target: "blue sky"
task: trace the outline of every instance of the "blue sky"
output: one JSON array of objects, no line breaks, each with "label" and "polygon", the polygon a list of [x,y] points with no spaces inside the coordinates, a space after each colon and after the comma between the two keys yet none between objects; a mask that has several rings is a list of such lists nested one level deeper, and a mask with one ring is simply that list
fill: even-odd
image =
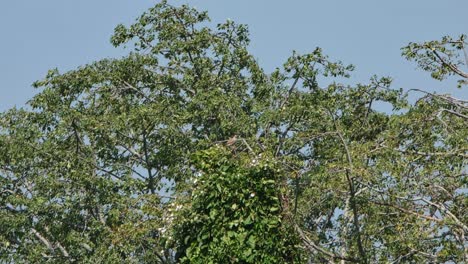
[{"label": "blue sky", "polygon": [[[294,49],[302,53],[308,52],[319,46],[332,58],[356,65],[356,70],[351,79],[356,82],[366,82],[373,74],[394,77],[394,87],[417,88],[444,93],[451,93],[460,98],[468,99],[468,87],[456,89],[455,80],[440,82],[430,79],[428,74],[416,69],[415,65],[400,56],[400,48],[409,42],[437,39],[445,35],[457,36],[461,34],[468,34],[468,0],[394,0],[390,1],[362,0],[351,1],[341,0],[295,0],[289,1],[269,0],[242,0],[232,1],[210,0],[195,0],[191,1],[170,1],[175,4],[186,3],[203,10],[208,10],[214,24],[230,19],[249,25],[252,42],[250,50],[266,70],[270,71],[283,63]],[[57,68],[63,72],[103,58],[123,56],[128,51],[113,48],[109,40],[115,26],[119,23],[129,24],[142,12],[157,2],[148,0],[45,0],[41,1],[27,0],[0,1],[0,79],[0,111],[16,106],[21,107],[36,91],[30,85],[35,81],[44,77],[48,69]]]}]

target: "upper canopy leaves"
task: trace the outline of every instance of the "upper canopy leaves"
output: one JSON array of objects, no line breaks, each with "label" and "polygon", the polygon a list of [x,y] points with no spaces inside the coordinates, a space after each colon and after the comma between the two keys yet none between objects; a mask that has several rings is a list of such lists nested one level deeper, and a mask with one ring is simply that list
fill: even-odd
[{"label": "upper canopy leaves", "polygon": [[[339,260],[362,263],[387,262],[421,262],[466,261],[465,237],[466,225],[467,106],[466,102],[445,95],[427,94],[414,104],[408,104],[404,91],[391,89],[391,78],[372,77],[369,84],[343,85],[337,80],[348,77],[354,67],[331,60],[318,48],[306,55],[294,53],[281,68],[267,75],[248,51],[249,37],[247,27],[230,21],[211,27],[207,14],[186,6],[174,7],[163,1],[142,15],[133,25],[116,27],[111,44],[135,46],[130,55],[119,59],[105,59],[62,74],[55,69],[34,85],[41,90],[29,103],[33,110],[13,109],[0,115],[0,255],[5,261],[24,262],[63,261],[100,262],[171,262],[180,257],[190,261],[218,260],[232,254],[230,261],[270,260],[276,262],[307,259],[310,263]],[[450,44],[456,49],[463,43],[446,38],[441,42],[411,45],[405,49],[406,56],[441,78],[456,71],[457,62],[449,62],[453,54],[442,46]],[[377,111],[382,104],[391,105],[392,111]],[[435,53],[421,53],[427,47],[434,48]],[[278,236],[265,236],[265,232],[279,232]],[[234,228],[231,223],[244,223]],[[263,192],[267,197],[254,196]]]}]

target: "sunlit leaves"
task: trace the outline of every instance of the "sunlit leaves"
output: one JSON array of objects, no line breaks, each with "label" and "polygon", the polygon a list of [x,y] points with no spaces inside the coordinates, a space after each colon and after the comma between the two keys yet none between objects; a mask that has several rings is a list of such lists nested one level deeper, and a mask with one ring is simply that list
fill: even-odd
[{"label": "sunlit leaves", "polygon": [[[213,26],[206,13],[187,6],[175,7],[163,1],[140,16],[133,25],[117,25],[111,44],[135,46],[127,56],[117,59],[104,59],[65,73],[53,70],[33,85],[40,91],[29,102],[30,110],[12,109],[0,114],[0,259],[13,263],[68,262],[113,263],[117,262],[258,263],[316,263],[344,261],[359,263],[402,262],[466,262],[466,185],[468,118],[466,101],[443,95],[411,90],[423,94],[413,105],[409,103],[403,90],[391,88],[391,78],[373,76],[368,83],[346,85],[341,83],[355,67],[330,59],[319,47],[306,54],[293,53],[283,66],[266,74],[248,51],[249,35],[247,26],[228,21]],[[405,56],[440,80],[454,73],[466,79],[458,67],[464,61],[456,59],[456,52],[464,48],[465,40],[463,36],[458,39],[447,38],[421,44],[411,44],[403,50]]]}]

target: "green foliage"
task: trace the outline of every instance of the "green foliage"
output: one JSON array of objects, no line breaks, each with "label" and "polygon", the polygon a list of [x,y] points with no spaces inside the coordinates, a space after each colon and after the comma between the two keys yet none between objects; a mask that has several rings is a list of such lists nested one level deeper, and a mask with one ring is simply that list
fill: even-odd
[{"label": "green foliage", "polygon": [[[409,60],[415,60],[420,68],[431,73],[431,77],[438,80],[442,80],[451,75],[455,75],[463,78],[458,81],[458,87],[468,84],[467,80],[468,78],[468,73],[462,71],[460,67],[464,65],[468,66],[468,54],[466,48],[468,44],[466,41],[466,35],[461,35],[459,38],[455,39],[449,36],[445,36],[439,41],[430,41],[422,43],[411,43],[402,49],[402,54]],[[464,55],[464,59],[459,59],[460,55],[460,51]]]},{"label": "green foliage", "polygon": [[[117,262],[134,263],[333,263],[420,263],[467,262],[467,190],[468,111],[467,100],[411,89],[424,95],[414,103],[406,101],[407,93],[391,88],[391,78],[373,76],[367,84],[343,85],[338,81],[349,76],[354,67],[328,58],[319,47],[308,54],[293,53],[283,66],[266,74],[248,51],[249,36],[247,26],[228,21],[212,27],[208,15],[187,6],[175,7],[163,1],[140,16],[133,25],[116,27],[111,44],[134,46],[128,56],[118,59],[104,59],[65,73],[53,70],[33,85],[40,90],[28,103],[32,110],[12,109],[0,114],[0,261],[15,263],[113,263]],[[455,53],[465,49],[466,42],[463,36],[456,40],[449,38],[420,44],[410,43],[402,53],[440,81],[450,74],[462,77],[461,84],[468,79]],[[382,106],[393,109],[383,113]]]},{"label": "green foliage", "polygon": [[287,216],[288,212],[281,203],[281,184],[285,175],[283,170],[270,155],[263,153],[256,156],[243,153],[238,155],[219,145],[205,151],[195,154],[194,165],[200,176],[196,177],[190,200],[179,215],[180,219],[176,224],[176,239],[181,255],[181,263],[288,263],[299,261],[299,241],[292,231],[292,226]]}]

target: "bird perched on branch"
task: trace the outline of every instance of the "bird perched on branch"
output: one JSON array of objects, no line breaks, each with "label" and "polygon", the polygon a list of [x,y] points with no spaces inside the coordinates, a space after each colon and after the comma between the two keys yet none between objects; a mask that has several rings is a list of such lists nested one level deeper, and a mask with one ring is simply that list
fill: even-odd
[{"label": "bird perched on branch", "polygon": [[226,144],[227,146],[231,146],[235,144],[237,141],[238,140],[237,135],[234,135],[234,136],[227,140]]}]

